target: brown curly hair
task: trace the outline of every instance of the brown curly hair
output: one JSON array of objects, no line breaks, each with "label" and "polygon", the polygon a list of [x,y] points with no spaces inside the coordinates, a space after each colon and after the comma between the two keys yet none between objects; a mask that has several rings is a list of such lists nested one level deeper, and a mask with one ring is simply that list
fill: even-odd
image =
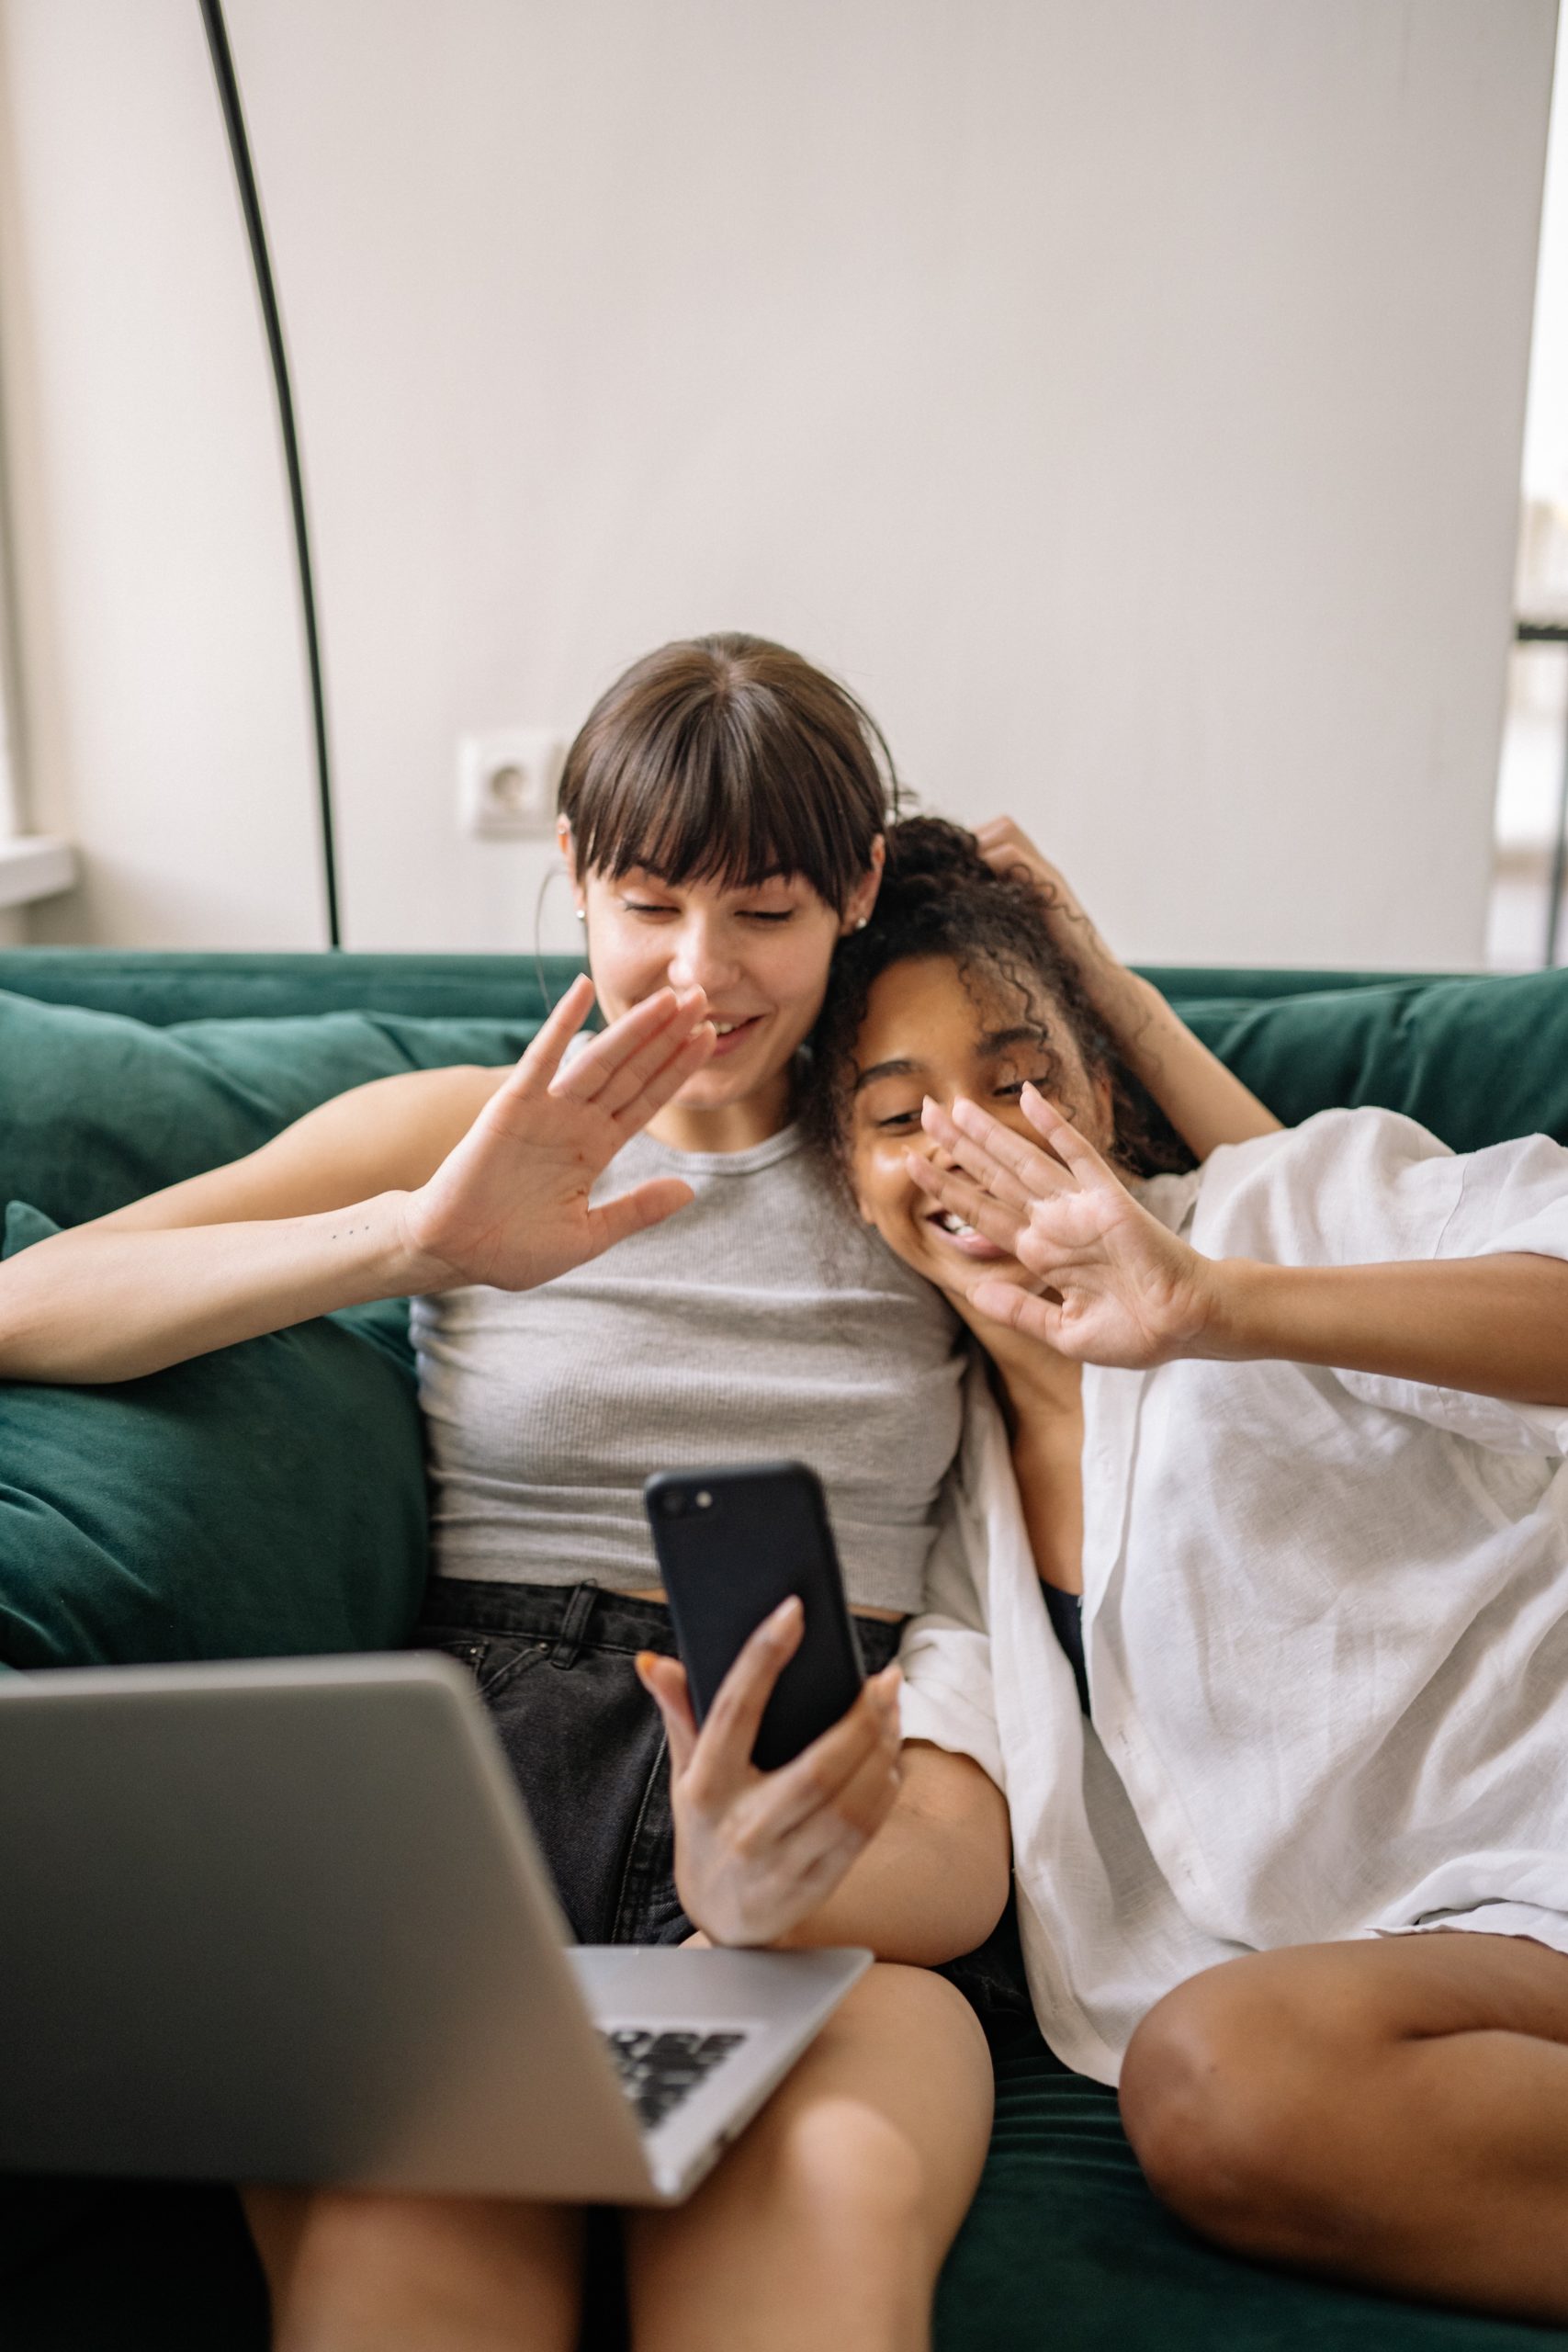
[{"label": "brown curly hair", "polygon": [[884,972],[907,960],[950,960],[964,977],[998,986],[1016,996],[1042,1028],[1048,1077],[1052,1026],[1071,1035],[1090,1079],[1105,1078],[1112,1090],[1116,1162],[1127,1174],[1141,1175],[1192,1165],[1191,1157],[1141,1086],[1124,1070],[1073,966],[1061,956],[1047,927],[1037,884],[1022,867],[998,874],[987,865],[972,832],[938,818],[912,815],[887,830],[886,870],[874,913],[864,929],[849,934],[835,953],[828,991],[812,1039],[814,1082],[806,1090],[801,1116],[810,1144],[842,1182],[847,1182],[855,1050],[871,990]]}]

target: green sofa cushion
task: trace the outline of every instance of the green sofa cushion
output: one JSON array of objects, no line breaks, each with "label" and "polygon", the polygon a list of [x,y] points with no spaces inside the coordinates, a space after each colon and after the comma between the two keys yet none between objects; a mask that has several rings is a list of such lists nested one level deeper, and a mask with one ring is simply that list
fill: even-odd
[{"label": "green sofa cushion", "polygon": [[286,1125],[333,1096],[371,1079],[461,1062],[502,1063],[516,1058],[534,1032],[535,1021],[432,1020],[347,1012],[279,1019],[197,1020],[165,1026],[0,993],[0,1097],[6,1108],[0,1137],[0,1198],[28,1199],[63,1225],[75,1224],[256,1148]]},{"label": "green sofa cushion", "polygon": [[[427,1569],[427,1528],[419,1411],[400,1304],[390,1302],[303,1324],[131,1382],[82,1389],[14,1383],[0,1384],[0,1663],[15,1668],[396,1647],[413,1626]],[[6,1256],[56,1229],[36,1208],[13,1201],[5,1218]]]},{"label": "green sofa cushion", "polygon": [[1461,1152],[1537,1131],[1568,1143],[1568,969],[1517,977],[1409,980],[1259,998],[1189,995],[1175,974],[1161,976],[1196,1033],[1290,1125],[1332,1105],[1373,1103],[1406,1113]]},{"label": "green sofa cushion", "polygon": [[[154,956],[60,950],[0,955],[0,1198],[23,1197],[72,1223],[249,1150],[328,1096],[375,1077],[458,1061],[505,1062],[523,1049],[544,1006],[570,978],[570,963],[509,958]],[[1289,1124],[1331,1104],[1377,1102],[1412,1114],[1461,1151],[1538,1129],[1568,1142],[1568,971],[1495,978],[1162,972],[1154,975],[1207,1043]],[[140,1018],[107,1010],[118,1001]]]},{"label": "green sofa cushion", "polygon": [[936,2307],[936,2352],[1557,2352],[1568,2344],[1568,2331],[1427,2308],[1289,2275],[1238,2259],[1201,2242],[1155,2200],[1122,2129],[1114,2092],[1066,2070],[1030,2027],[1008,2026],[996,2051],[997,2116],[980,2190],[942,2275]]},{"label": "green sofa cushion", "polygon": [[[14,991],[40,1001],[119,1013],[162,1027],[196,1019],[280,1017],[343,1011],[420,1017],[537,1022],[581,967],[579,958],[535,955],[164,950],[29,946],[0,951],[0,991]],[[1235,992],[1216,986],[1211,995]]]}]

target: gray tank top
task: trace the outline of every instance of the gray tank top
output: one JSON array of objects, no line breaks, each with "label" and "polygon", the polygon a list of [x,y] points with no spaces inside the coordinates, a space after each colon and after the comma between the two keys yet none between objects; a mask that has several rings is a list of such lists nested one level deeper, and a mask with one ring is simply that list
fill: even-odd
[{"label": "gray tank top", "polygon": [[906,1612],[919,1608],[938,1490],[959,1443],[962,1329],[940,1295],[912,1273],[837,1199],[793,1127],[744,1152],[718,1155],[679,1153],[642,1135],[621,1153],[595,1191],[607,1196],[655,1174],[684,1177],[697,1196],[682,1213],[540,1289],[516,1295],[477,1285],[413,1303],[412,1326],[427,1430],[436,1572],[464,1578],[649,1589],[660,1581],[639,1497],[650,1472],[793,1456],[813,1466],[825,1485],[852,1604]]}]

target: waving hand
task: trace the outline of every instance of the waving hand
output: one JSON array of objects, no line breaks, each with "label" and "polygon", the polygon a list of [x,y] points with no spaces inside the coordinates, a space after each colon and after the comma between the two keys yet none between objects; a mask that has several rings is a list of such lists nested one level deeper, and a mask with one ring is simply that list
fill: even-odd
[{"label": "waving hand", "polygon": [[660,990],[620,1017],[562,1068],[563,1056],[592,1005],[592,985],[584,976],[573,983],[521,1059],[430,1181],[408,1197],[402,1222],[408,1244],[429,1267],[428,1290],[475,1282],[510,1290],[526,1290],[596,1256],[615,1242],[671,1215],[693,1198],[691,1188],[675,1178],[649,1182],[601,1204],[590,1205],[590,1188],[618,1151],[706,1060],[715,1042],[702,990]]},{"label": "waving hand", "polygon": [[1014,1255],[1044,1293],[993,1277],[980,1279],[969,1295],[978,1312],[1043,1340],[1068,1359],[1143,1369],[1178,1356],[1199,1353],[1211,1310],[1212,1265],[1145,1211],[1089,1141],[1031,1085],[1021,1097],[1024,1114],[1048,1148],[1042,1148],[961,1097],[950,1114],[928,1100],[921,1125],[959,1168],[942,1167],[911,1151],[906,1164],[920,1190]]}]

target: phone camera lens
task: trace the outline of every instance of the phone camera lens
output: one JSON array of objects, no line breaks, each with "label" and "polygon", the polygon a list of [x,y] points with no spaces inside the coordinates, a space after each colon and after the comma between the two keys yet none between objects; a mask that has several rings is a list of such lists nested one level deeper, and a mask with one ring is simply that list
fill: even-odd
[{"label": "phone camera lens", "polygon": [[662,1508],[665,1515],[672,1517],[682,1515],[685,1509],[685,1498],[679,1490],[667,1490],[662,1497]]},{"label": "phone camera lens", "polygon": [[711,1507],[713,1498],[711,1493],[706,1490],[699,1490],[695,1497],[695,1502],[698,1510],[706,1510]]}]

